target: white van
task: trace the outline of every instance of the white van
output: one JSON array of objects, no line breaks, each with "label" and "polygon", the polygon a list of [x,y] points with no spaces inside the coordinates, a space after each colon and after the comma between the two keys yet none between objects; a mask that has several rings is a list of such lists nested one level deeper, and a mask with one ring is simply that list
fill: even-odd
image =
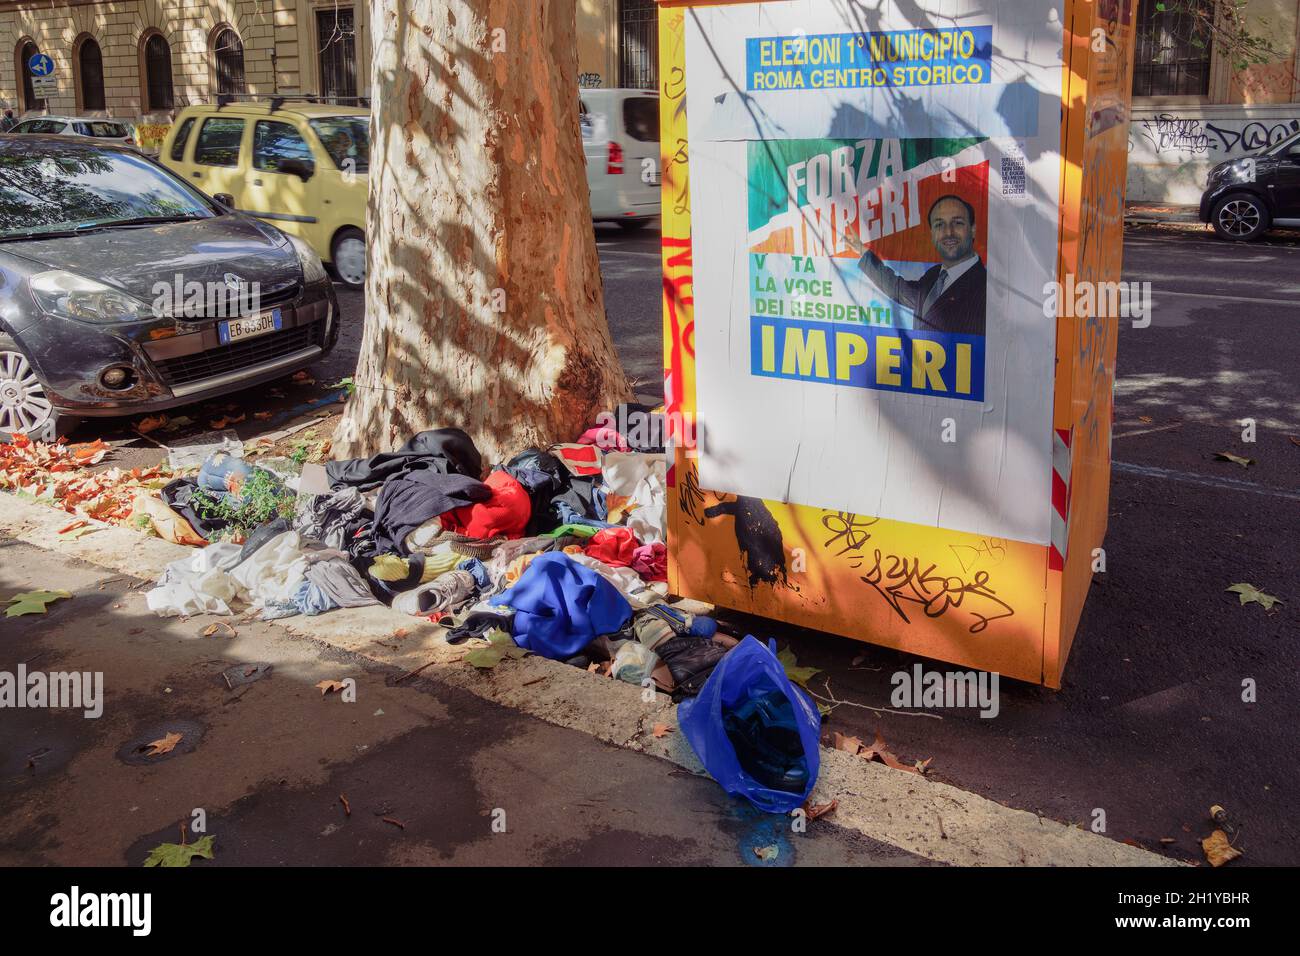
[{"label": "white van", "polygon": [[616,222],[627,230],[639,229],[660,214],[659,96],[655,91],[632,89],[585,89],[580,92],[580,117],[593,222]]}]

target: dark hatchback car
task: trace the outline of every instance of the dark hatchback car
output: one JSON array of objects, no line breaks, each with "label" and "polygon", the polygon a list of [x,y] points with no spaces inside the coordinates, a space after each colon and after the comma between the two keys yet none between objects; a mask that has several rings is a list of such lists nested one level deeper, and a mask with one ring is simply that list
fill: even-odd
[{"label": "dark hatchback car", "polygon": [[1249,156],[1219,163],[1211,169],[1200,204],[1200,220],[1211,224],[1219,238],[1234,241],[1249,241],[1263,235],[1271,226],[1300,227],[1300,131]]},{"label": "dark hatchback car", "polygon": [[220,395],[285,376],[317,361],[333,347],[338,337],[338,301],[318,256],[305,244],[258,220],[233,212],[131,149],[53,137],[0,135],[0,434],[19,430],[50,441],[84,417],[117,416],[163,409]]}]

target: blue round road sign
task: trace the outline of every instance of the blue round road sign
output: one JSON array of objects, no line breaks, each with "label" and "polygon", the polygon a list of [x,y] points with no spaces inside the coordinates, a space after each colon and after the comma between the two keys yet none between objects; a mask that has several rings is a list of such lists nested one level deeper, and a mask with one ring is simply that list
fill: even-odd
[{"label": "blue round road sign", "polygon": [[52,58],[42,53],[37,53],[30,58],[28,62],[29,70],[33,76],[45,77],[53,74],[55,66],[54,62]]}]

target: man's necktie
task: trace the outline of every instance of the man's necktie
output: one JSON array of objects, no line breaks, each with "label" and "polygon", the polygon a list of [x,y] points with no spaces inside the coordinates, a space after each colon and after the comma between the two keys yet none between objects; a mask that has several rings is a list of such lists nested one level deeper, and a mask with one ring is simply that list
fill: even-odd
[{"label": "man's necktie", "polygon": [[931,309],[941,296],[945,286],[948,275],[946,268],[941,270],[934,284],[925,298],[922,308],[922,317],[927,316]]}]

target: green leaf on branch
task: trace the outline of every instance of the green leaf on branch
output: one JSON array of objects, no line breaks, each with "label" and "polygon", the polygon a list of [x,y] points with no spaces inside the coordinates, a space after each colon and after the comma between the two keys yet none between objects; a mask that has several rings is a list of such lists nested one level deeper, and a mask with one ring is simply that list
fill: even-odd
[{"label": "green leaf on branch", "polygon": [[188,867],[194,858],[213,859],[213,847],[214,835],[207,835],[192,844],[176,844],[166,843],[154,848],[150,853],[143,865],[147,867]]}]

